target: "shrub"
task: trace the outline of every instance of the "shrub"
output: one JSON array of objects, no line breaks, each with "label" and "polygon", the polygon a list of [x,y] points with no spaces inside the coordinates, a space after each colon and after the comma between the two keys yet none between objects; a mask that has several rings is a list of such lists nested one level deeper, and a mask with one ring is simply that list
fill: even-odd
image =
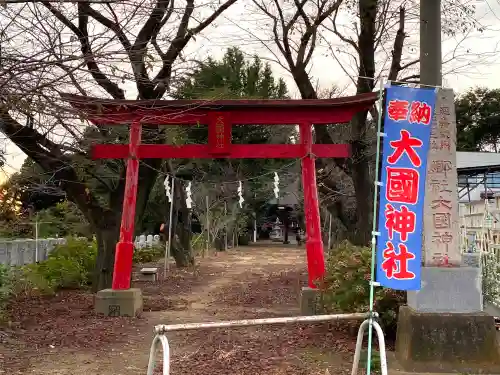
[{"label": "shrub", "polygon": [[4,317],[4,311],[9,298],[11,293],[12,283],[12,277],[10,267],[0,264],[0,322]]},{"label": "shrub", "polygon": [[481,254],[482,260],[482,279],[483,301],[485,304],[489,304],[499,300],[500,298],[500,261],[499,257],[495,254],[487,253]]},{"label": "shrub", "polygon": [[[370,287],[369,283],[371,272],[371,248],[354,246],[346,241],[330,252],[327,264],[327,274],[321,287],[322,291],[319,301],[319,308],[327,312],[343,312],[348,313],[369,311],[369,301]],[[389,336],[395,334],[399,306],[405,303],[405,293],[385,288],[377,287],[375,291],[374,310],[380,314],[380,322]]]},{"label": "shrub", "polygon": [[93,273],[97,256],[97,242],[79,238],[68,238],[65,244],[57,245],[49,255],[48,259],[55,258],[64,258],[78,263],[83,269],[88,271],[90,275]]},{"label": "shrub", "polygon": [[249,245],[251,240],[250,235],[247,230],[243,230],[245,231],[241,231],[238,235],[238,245],[243,246],[247,246]]},{"label": "shrub", "polygon": [[146,263],[155,261],[164,257],[165,253],[165,248],[161,246],[155,245],[151,247],[137,248],[134,250],[133,261],[135,263]]},{"label": "shrub", "polygon": [[197,234],[192,235],[191,242],[191,250],[194,255],[200,255],[206,253],[207,243],[206,233],[199,233]]},{"label": "shrub", "polygon": [[11,290],[13,295],[17,297],[29,297],[35,295],[49,295],[54,293],[54,287],[50,283],[41,273],[37,264],[33,264],[22,267],[12,268],[12,285]]},{"label": "shrub", "polygon": [[35,272],[39,274],[47,281],[48,285],[56,289],[65,288],[76,289],[87,284],[88,280],[86,271],[78,262],[70,258],[54,257],[48,259],[46,261],[39,264]]},{"label": "shrub", "polygon": [[196,252],[200,251],[200,252],[206,249],[207,238],[205,233],[196,233],[198,234],[193,234],[191,238],[191,248]]},{"label": "shrub", "polygon": [[88,286],[91,282],[97,254],[97,243],[83,239],[68,238],[65,244],[57,245],[50,253],[47,260],[36,264],[31,264],[23,267],[19,272],[16,283],[16,293],[32,294],[33,291],[45,294],[49,293],[56,289],[67,288],[78,288]]},{"label": "shrub", "polygon": [[50,285],[55,288],[77,288],[89,285],[91,282],[97,255],[97,244],[84,239],[80,239],[68,238],[65,244],[56,246],[49,255],[47,260],[38,264],[39,272]]},{"label": "shrub", "polygon": [[36,264],[31,264],[20,267],[12,267],[0,265],[0,322],[5,316],[5,311],[9,298],[13,297],[29,297],[33,295],[45,295],[54,293],[55,290],[62,288],[79,288],[87,286],[91,283],[92,276],[94,269],[97,252],[97,247],[95,242],[91,243],[86,240],[69,238],[65,244],[57,245],[49,255],[47,260]]}]

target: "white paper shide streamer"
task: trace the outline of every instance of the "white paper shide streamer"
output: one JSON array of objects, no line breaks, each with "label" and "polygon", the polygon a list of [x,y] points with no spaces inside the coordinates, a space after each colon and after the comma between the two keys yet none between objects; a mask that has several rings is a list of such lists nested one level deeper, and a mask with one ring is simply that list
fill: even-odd
[{"label": "white paper shide streamer", "polygon": [[191,209],[192,207],[191,189],[192,184],[189,182],[185,189],[186,193],[186,204],[187,208]]},{"label": "white paper shide streamer", "polygon": [[169,176],[167,176],[164,181],[165,193],[169,203],[173,202],[172,201],[172,194],[170,184]]},{"label": "white paper shide streamer", "polygon": [[274,190],[275,198],[278,199],[279,197],[279,177],[277,173],[278,172],[274,172]]},{"label": "white paper shide streamer", "polygon": [[243,194],[242,183],[243,182],[239,181],[238,191],[239,201],[239,205],[241,209],[244,201]]}]

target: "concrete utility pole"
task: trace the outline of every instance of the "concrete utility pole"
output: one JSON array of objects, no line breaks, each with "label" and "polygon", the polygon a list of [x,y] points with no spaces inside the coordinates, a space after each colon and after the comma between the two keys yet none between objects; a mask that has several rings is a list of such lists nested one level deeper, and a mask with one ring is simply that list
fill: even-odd
[{"label": "concrete utility pole", "polygon": [[422,85],[442,86],[442,50],[441,27],[441,0],[420,0],[420,81]]}]

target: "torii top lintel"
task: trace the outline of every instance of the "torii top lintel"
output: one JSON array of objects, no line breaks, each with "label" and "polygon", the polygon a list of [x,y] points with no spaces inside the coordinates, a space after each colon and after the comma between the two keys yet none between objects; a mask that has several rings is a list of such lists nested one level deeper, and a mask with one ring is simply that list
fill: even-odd
[{"label": "torii top lintel", "polygon": [[232,124],[263,124],[267,125],[296,124],[307,122],[314,124],[324,124],[345,123],[350,121],[356,113],[370,108],[377,99],[377,93],[367,93],[359,95],[329,99],[293,100],[120,100],[96,98],[63,93],[62,98],[66,100],[76,109],[83,113],[87,119],[97,124],[107,125],[120,124],[128,124],[133,121],[140,121],[144,125],[150,124],[159,125],[181,125],[208,124],[211,112],[224,113],[226,119]]},{"label": "torii top lintel", "polygon": [[131,127],[131,140],[129,145],[93,145],[92,155],[94,159],[128,158],[132,155],[141,159],[155,158],[300,158],[310,152],[319,157],[346,158],[350,156],[350,144],[315,144],[307,145],[303,139],[300,144],[285,144],[239,145],[231,143],[231,126],[237,124],[284,125],[331,124],[349,122],[357,112],[369,109],[377,98],[376,92],[356,96],[322,100],[226,100],[222,101],[194,100],[143,100],[139,101],[98,99],[67,94],[62,96],[76,109],[84,113],[88,120],[101,125],[139,124],[148,126],[167,125],[185,125],[208,124],[208,145],[189,145],[177,146],[161,144],[143,144],[134,141],[133,133],[140,134],[140,130],[133,132]]}]

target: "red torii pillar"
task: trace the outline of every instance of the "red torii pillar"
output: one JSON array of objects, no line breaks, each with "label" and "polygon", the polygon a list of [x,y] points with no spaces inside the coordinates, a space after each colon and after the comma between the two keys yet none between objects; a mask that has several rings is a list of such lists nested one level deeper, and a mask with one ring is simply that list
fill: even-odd
[{"label": "red torii pillar", "polygon": [[[66,94],[62,96],[73,106],[87,115],[89,120],[99,126],[130,124],[130,143],[126,145],[93,145],[93,159],[127,158],[126,182],[119,242],[116,248],[112,290],[125,290],[130,288],[134,244],[133,239],[139,164],[139,159],[162,158],[301,158],[307,240],[306,245],[309,287],[316,288],[316,282],[323,277],[325,269],[315,168],[315,158],[346,158],[350,156],[350,146],[343,144],[313,144],[312,125],[343,123],[349,122],[357,111],[369,110],[377,98],[375,92],[350,97],[322,100],[266,100],[194,101],[178,100],[133,101],[125,100],[114,101]],[[300,125],[300,144],[237,145],[231,143],[231,128],[233,124]],[[182,146],[147,144],[141,144],[142,125],[194,125],[208,123],[209,139],[208,145],[186,145]]]}]

